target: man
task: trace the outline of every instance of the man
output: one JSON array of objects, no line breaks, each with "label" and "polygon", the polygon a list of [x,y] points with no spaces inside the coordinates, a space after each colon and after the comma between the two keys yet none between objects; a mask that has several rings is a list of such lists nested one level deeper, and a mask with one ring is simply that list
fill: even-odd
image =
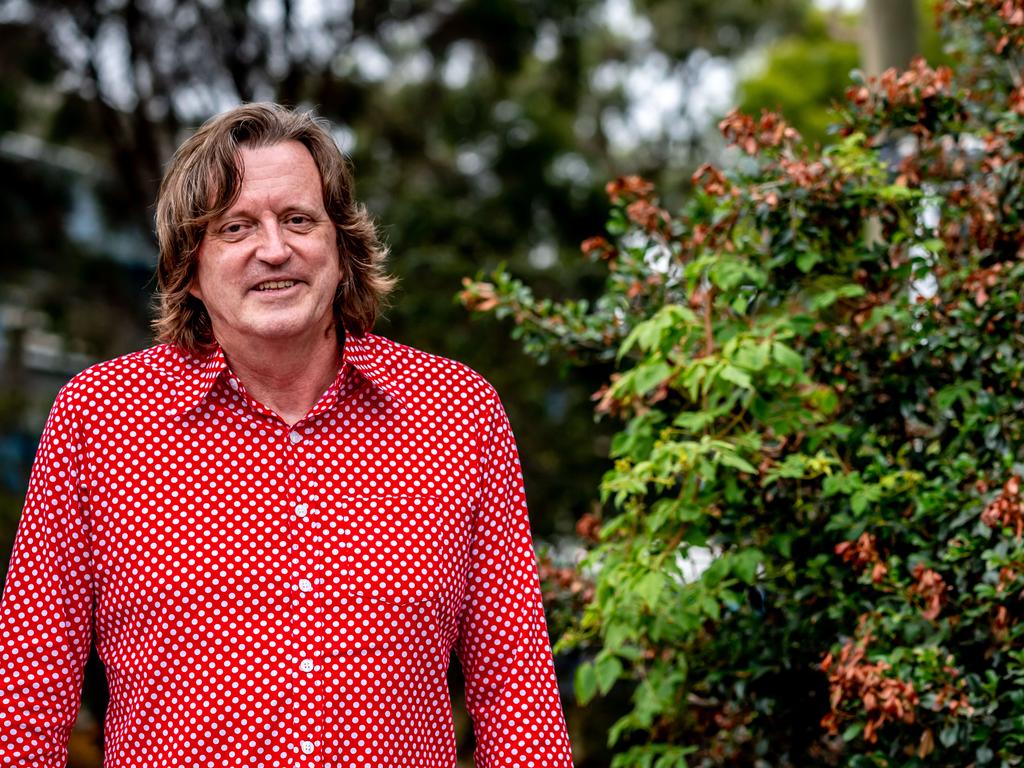
[{"label": "man", "polygon": [[163,180],[157,206],[159,307],[155,325],[161,345],[89,368],[60,391],[41,440],[0,610],[0,765],[64,766],[91,637],[105,666],[111,695],[105,728],[105,767],[350,766],[453,767],[456,759],[446,672],[453,648],[461,660],[476,739],[475,765],[557,768],[572,765],[544,621],[515,445],[497,395],[478,375],[461,365],[370,335],[380,301],[390,287],[372,222],[353,198],[349,169],[325,128],[310,116],[265,103],[238,107],[209,121],[177,151]]}]

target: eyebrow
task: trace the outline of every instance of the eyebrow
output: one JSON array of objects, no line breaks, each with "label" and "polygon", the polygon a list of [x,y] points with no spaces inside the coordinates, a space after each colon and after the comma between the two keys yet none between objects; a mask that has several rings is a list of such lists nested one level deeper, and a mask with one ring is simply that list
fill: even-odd
[{"label": "eyebrow", "polygon": [[[214,222],[237,217],[257,218],[253,209],[247,206],[240,206],[236,203],[212,220]],[[303,204],[290,204],[277,215],[284,215],[293,212],[300,212],[315,218],[316,214],[315,206]],[[326,215],[326,209],[323,214]]]}]

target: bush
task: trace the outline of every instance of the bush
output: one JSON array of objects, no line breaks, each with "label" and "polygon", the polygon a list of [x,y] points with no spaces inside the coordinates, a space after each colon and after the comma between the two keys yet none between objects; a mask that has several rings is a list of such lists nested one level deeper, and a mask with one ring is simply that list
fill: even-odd
[{"label": "bush", "polygon": [[962,53],[955,71],[916,61],[911,70],[852,85],[832,144],[813,152],[779,116],[730,114],[720,125],[735,154],[729,169],[702,167],[687,206],[675,216],[660,208],[652,186],[634,176],[611,183],[608,235],[584,242],[584,254],[608,265],[606,289],[597,301],[542,301],[505,272],[466,283],[464,303],[515,320],[514,334],[533,355],[566,354],[575,361],[618,361],[619,370],[598,394],[598,414],[623,421],[611,447],[614,465],[601,482],[602,515],[580,521],[591,540],[577,579],[561,579],[587,607],[559,644],[590,654],[575,676],[577,697],[584,702],[632,680],[632,708],[609,733],[617,766],[915,766],[1020,765],[1024,754],[1024,508],[1021,497],[1024,379],[1024,87],[1017,83],[1024,49],[1024,1],[958,0],[942,9],[947,32]]}]

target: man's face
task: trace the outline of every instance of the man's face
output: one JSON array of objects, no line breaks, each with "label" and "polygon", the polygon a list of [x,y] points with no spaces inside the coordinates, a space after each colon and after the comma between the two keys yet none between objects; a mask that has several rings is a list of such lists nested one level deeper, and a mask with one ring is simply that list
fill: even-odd
[{"label": "man's face", "polygon": [[239,198],[224,215],[210,223],[199,247],[197,275],[189,292],[203,302],[210,316],[215,337],[228,352],[267,342],[316,343],[333,327],[332,304],[340,278],[339,257],[335,229],[324,208],[320,175],[308,150],[298,142],[290,141],[262,148],[240,150],[243,176]]}]

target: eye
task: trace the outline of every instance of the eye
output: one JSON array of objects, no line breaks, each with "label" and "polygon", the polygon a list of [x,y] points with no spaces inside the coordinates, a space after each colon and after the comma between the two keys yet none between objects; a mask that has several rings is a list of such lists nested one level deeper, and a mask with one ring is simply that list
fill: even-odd
[{"label": "eye", "polygon": [[248,226],[246,222],[238,221],[233,221],[227,223],[220,227],[219,232],[224,235],[238,235],[243,233],[247,230]]},{"label": "eye", "polygon": [[293,226],[304,226],[311,223],[311,218],[303,214],[290,214],[286,219],[286,223]]}]

